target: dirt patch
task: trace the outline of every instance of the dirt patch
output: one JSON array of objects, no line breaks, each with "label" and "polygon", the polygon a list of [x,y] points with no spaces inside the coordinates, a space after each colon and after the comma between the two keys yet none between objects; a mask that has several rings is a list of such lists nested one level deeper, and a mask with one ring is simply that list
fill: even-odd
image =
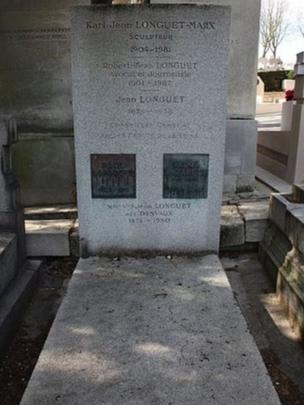
[{"label": "dirt patch", "polygon": [[40,281],[37,289],[26,312],[24,319],[6,354],[0,361],[0,387],[1,405],[18,405],[20,402],[31,375],[39,356],[59,306],[65,293],[68,282],[76,265],[77,260],[69,259],[46,259],[42,265]]},{"label": "dirt patch", "polygon": [[304,399],[302,394],[299,390],[296,384],[282,371],[281,367],[281,363],[277,356],[270,350],[264,349],[260,351],[266,366],[269,373],[283,405],[304,405]]},{"label": "dirt patch", "polygon": [[303,347],[295,336],[287,319],[286,314],[275,294],[275,287],[258,261],[257,255],[253,253],[242,254],[235,252],[222,255],[222,262],[237,301],[247,322],[248,327],[258,347],[273,383],[283,405],[304,405],[304,383],[303,374],[304,354]]}]

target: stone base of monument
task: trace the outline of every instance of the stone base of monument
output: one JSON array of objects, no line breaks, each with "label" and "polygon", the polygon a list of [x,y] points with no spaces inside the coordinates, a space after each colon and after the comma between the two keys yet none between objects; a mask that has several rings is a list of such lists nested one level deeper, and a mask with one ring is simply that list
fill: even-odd
[{"label": "stone base of monument", "polygon": [[[9,283],[0,297],[0,355],[2,355],[6,350],[19,326],[25,311],[26,305],[29,301],[35,288],[37,281],[38,283],[39,270],[41,262],[39,261],[27,261],[22,269],[20,269],[18,273]],[[8,261],[2,268],[2,259],[10,248],[8,244],[4,249],[4,243],[1,244],[1,240],[3,240],[0,234],[0,264],[1,273],[10,269]]]},{"label": "stone base of monument", "polygon": [[[79,226],[77,218],[77,210],[76,206],[48,206],[46,207],[30,207],[25,210],[25,226],[28,255],[33,257],[50,256],[74,256],[79,257]],[[268,221],[269,211],[269,197],[265,195],[257,195],[243,196],[237,200],[235,197],[228,199],[221,208],[221,229],[220,250],[246,250],[257,249],[258,243],[262,241]]]},{"label": "stone base of monument", "polygon": [[52,256],[70,256],[70,234],[75,222],[74,220],[64,219],[58,219],[56,220],[29,220],[25,221],[26,243],[27,253],[29,257]]},{"label": "stone base of monument", "polygon": [[153,259],[124,258],[120,260],[94,257],[80,260],[70,282],[66,296],[61,306],[21,403],[23,405],[63,403],[67,405],[100,404],[188,404],[276,404],[280,403],[257,348],[235,299],[219,259],[214,254],[203,257],[191,258],[173,258],[157,257]]}]

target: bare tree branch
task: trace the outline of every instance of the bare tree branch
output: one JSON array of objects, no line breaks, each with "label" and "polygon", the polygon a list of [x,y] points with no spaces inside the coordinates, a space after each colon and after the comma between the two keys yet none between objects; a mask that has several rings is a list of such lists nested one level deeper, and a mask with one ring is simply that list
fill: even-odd
[{"label": "bare tree branch", "polygon": [[265,1],[262,5],[261,17],[260,24],[260,41],[263,49],[263,53],[262,57],[265,58],[267,54],[270,49],[270,40],[269,19],[269,13],[270,15],[269,5]]},{"label": "bare tree branch", "polygon": [[261,40],[261,44],[263,48],[263,57],[265,57],[269,51],[271,51],[273,58],[276,59],[279,45],[280,45],[285,37],[287,32],[288,26],[286,22],[286,17],[287,5],[285,0],[279,0],[275,2],[274,0],[264,0],[262,8],[261,21],[260,36]]},{"label": "bare tree branch", "polygon": [[304,37],[304,18],[303,14],[299,16],[298,21],[298,29],[301,35]]}]

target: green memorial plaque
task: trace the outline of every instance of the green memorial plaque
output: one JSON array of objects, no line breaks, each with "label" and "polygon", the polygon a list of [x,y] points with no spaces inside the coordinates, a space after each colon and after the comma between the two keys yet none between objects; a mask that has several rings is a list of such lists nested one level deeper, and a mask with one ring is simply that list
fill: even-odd
[{"label": "green memorial plaque", "polygon": [[189,154],[164,154],[163,169],[163,198],[182,199],[206,199],[208,195],[208,183],[209,161],[209,154]]}]

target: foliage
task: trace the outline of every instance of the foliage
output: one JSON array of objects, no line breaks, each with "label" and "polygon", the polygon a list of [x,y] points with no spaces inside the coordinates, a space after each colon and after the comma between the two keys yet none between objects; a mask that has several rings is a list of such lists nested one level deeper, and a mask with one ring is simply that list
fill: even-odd
[{"label": "foliage", "polygon": [[265,91],[271,92],[278,91],[282,91],[282,84],[283,80],[288,79],[288,76],[290,72],[289,70],[279,70],[275,71],[267,71],[263,72],[261,71],[258,73],[265,85]]},{"label": "foliage", "polygon": [[294,90],[289,90],[285,91],[285,97],[286,101],[292,101],[296,98],[293,97],[295,97],[295,93]]}]

